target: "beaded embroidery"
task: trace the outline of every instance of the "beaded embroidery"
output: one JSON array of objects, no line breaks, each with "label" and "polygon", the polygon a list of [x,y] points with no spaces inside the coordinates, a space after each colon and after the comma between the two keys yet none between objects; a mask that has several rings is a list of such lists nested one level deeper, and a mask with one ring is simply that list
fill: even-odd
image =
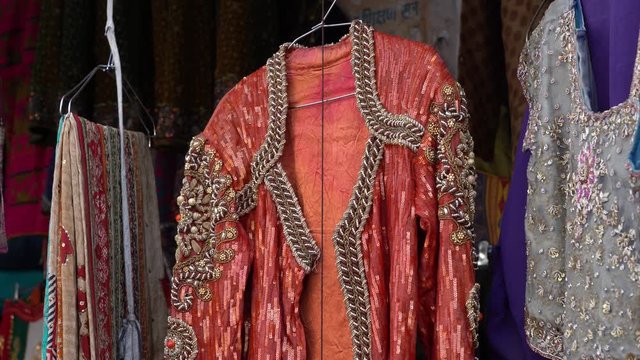
[{"label": "beaded embroidery", "polygon": [[[230,187],[231,181],[230,176],[221,174],[222,163],[213,150],[207,148],[204,140],[196,136],[192,141],[185,162],[185,175],[180,195],[177,200],[180,210],[180,219],[177,230],[176,241],[178,246],[171,290],[171,303],[178,311],[187,311],[191,308],[193,299],[192,291],[195,290],[197,297],[203,301],[210,301],[213,295],[206,283],[220,279],[222,271],[220,265],[231,261],[235,255],[231,248],[220,249],[220,245],[236,238],[238,232],[234,225],[237,218],[234,207],[235,191]],[[188,288],[181,296],[182,287]]]},{"label": "beaded embroidery", "polygon": [[[192,289],[201,300],[210,300],[212,295],[206,284],[221,277],[221,268],[216,265],[233,259],[233,251],[217,249],[220,243],[235,238],[237,230],[229,223],[250,212],[257,204],[257,188],[263,183],[274,201],[287,243],[299,265],[308,273],[314,266],[319,256],[319,249],[311,236],[296,196],[280,162],[285,143],[286,121],[288,108],[285,53],[289,44],[285,44],[267,63],[266,70],[267,75],[269,120],[265,140],[254,156],[251,165],[251,180],[236,194],[230,187],[230,179],[219,173],[221,165],[214,152],[206,150],[202,139],[196,138],[187,158],[187,167],[192,171],[187,174],[180,200],[182,220],[178,237],[179,255],[193,257],[177,264],[172,289],[172,303],[179,311],[188,311],[192,305]],[[420,146],[425,129],[420,123],[406,115],[388,113],[377,95],[373,30],[356,20],[349,31],[352,43],[351,60],[355,82],[356,102],[369,131],[361,166],[348,206],[333,235],[337,268],[350,327],[354,359],[367,359],[371,357],[371,328],[370,299],[362,251],[361,236],[373,202],[373,189],[379,165],[383,157],[385,145],[390,144],[405,146],[415,152]],[[441,140],[430,161],[442,163],[441,188],[447,195],[447,217],[455,221],[459,228],[454,234],[454,243],[463,244],[473,237],[469,219],[473,216],[474,205],[469,199],[473,198],[473,143],[468,133],[467,113],[464,95],[459,87],[449,85],[442,88],[444,101],[433,114],[435,120],[431,122],[429,131]],[[217,206],[210,216],[216,220],[196,222],[202,217],[200,206],[207,195],[207,183],[215,181],[221,185],[214,193]],[[468,304],[468,315],[473,329],[479,315],[472,291]],[[214,164],[210,178],[205,177],[208,163]],[[451,142],[460,134],[459,145],[452,149]],[[223,223],[228,226],[217,234],[215,226]],[[203,183],[205,192],[201,194],[198,189]],[[448,181],[454,181],[454,186],[447,187]],[[201,214],[194,220],[193,213]],[[204,239],[213,239],[202,245]],[[182,287],[189,288],[183,294]]]},{"label": "beaded embroidery", "polygon": [[475,348],[478,348],[479,344],[479,331],[480,309],[480,301],[479,297],[480,285],[475,283],[470,291],[468,298],[465,305],[467,312],[467,317],[469,322],[470,330],[471,331],[474,345]]},{"label": "beaded embroidery", "polygon": [[[436,184],[439,199],[446,196],[446,203],[440,206],[438,213],[440,219],[453,219],[459,228],[451,234],[451,241],[456,245],[461,245],[474,239],[473,222],[475,211],[475,192],[474,188],[475,180],[475,172],[473,148],[473,141],[469,132],[468,113],[466,106],[466,99],[462,89],[457,83],[456,87],[449,85],[444,85],[440,91],[443,98],[443,103],[433,103],[431,107],[431,122],[439,125],[437,136],[438,141],[437,158],[441,165],[441,169],[436,176]],[[457,133],[460,137],[460,141],[457,147],[453,150],[451,143]],[[425,151],[428,160],[432,161],[430,157],[427,147]]]},{"label": "beaded embroidery", "polygon": [[164,343],[164,356],[166,360],[194,360],[198,353],[197,341],[194,330],[185,322],[177,318],[169,317],[168,320],[168,328]]}]

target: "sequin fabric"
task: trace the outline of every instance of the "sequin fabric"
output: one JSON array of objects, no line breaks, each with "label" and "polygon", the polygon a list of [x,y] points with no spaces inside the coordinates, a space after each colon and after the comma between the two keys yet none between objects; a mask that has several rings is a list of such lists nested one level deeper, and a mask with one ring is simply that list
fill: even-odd
[{"label": "sequin fabric", "polygon": [[[464,94],[432,47],[376,32],[356,20],[342,41],[321,49],[282,46],[263,68],[243,79],[221,100],[205,130],[198,136],[190,154],[200,153],[201,144],[211,156],[203,171],[230,179],[230,188],[236,193],[225,205],[237,214],[235,238],[219,247],[233,252],[233,259],[220,265],[220,276],[209,279],[191,275],[181,278],[184,283],[200,281],[210,290],[210,298],[194,298],[189,308],[172,305],[170,323],[180,330],[164,341],[168,359],[196,358],[317,359],[328,356],[338,359],[395,359],[416,357],[417,340],[433,359],[473,359],[474,341],[473,331],[477,326],[472,250],[473,230],[466,221],[473,217],[474,162]],[[322,82],[323,55],[325,98],[353,91],[355,96],[318,106],[295,109],[289,107],[319,99]],[[180,227],[179,240],[201,232],[201,225]],[[198,255],[191,250],[178,254],[176,268]],[[189,346],[175,352],[179,340],[188,344],[193,330],[196,348]],[[184,286],[177,293],[179,300],[194,289]],[[206,205],[194,197],[191,207]],[[185,183],[192,184],[193,175],[187,174]],[[204,267],[212,265],[209,259],[201,259]],[[204,240],[195,238],[197,247]]]},{"label": "sequin fabric", "polygon": [[525,223],[527,240],[526,334],[530,344],[535,351],[551,359],[577,358],[592,359],[634,359],[640,357],[640,317],[638,313],[640,298],[640,269],[638,224],[640,211],[640,189],[637,174],[629,169],[628,159],[640,112],[638,102],[640,63],[636,60],[630,96],[626,101],[606,111],[598,113],[591,110],[587,72],[588,53],[578,40],[577,24],[581,23],[581,15],[573,0],[561,0],[551,5],[523,51],[519,73],[532,114],[523,145],[532,152],[527,172],[529,186]]}]

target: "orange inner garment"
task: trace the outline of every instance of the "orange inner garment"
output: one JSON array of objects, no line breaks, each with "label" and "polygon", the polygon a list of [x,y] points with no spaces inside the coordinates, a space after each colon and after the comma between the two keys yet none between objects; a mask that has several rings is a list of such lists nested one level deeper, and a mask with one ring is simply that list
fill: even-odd
[{"label": "orange inner garment", "polygon": [[[307,354],[310,359],[319,359],[326,355],[335,358],[352,358],[350,330],[337,271],[332,236],[348,205],[360,168],[368,132],[353,95],[346,98],[324,103],[324,109],[320,104],[289,110],[287,122],[287,139],[281,162],[298,197],[313,238],[321,249],[321,257],[314,271],[306,277],[301,302],[301,316],[305,329],[307,344]],[[322,48],[305,48],[292,51],[287,57],[287,73],[289,102],[290,106],[301,105],[320,100],[322,92]],[[351,41],[347,38],[336,44],[324,48],[324,99],[354,92],[355,86],[350,59]]]}]

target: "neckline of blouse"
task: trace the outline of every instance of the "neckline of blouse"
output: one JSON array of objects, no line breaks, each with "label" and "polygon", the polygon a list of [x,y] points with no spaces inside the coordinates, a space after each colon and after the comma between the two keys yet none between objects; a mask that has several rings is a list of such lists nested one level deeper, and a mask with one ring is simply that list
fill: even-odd
[{"label": "neckline of blouse", "polygon": [[569,18],[573,21],[568,21],[568,29],[565,29],[568,33],[570,45],[567,50],[569,57],[569,65],[571,73],[571,96],[579,112],[588,119],[603,120],[621,112],[627,112],[636,107],[640,97],[640,33],[638,37],[636,55],[634,61],[631,84],[628,97],[623,101],[605,110],[599,111],[595,111],[587,104],[587,100],[579,90],[580,86],[579,80],[582,74],[582,70],[578,58],[578,33],[575,25],[575,21],[578,11],[575,6],[570,9],[573,16]]}]

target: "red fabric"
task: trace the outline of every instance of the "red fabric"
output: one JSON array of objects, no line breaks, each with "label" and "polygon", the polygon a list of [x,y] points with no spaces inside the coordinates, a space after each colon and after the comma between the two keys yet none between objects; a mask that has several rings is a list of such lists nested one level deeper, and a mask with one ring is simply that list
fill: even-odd
[{"label": "red fabric", "polygon": [[[236,256],[230,263],[222,265],[222,278],[208,283],[214,298],[207,302],[194,298],[193,308],[185,313],[171,307],[171,316],[183,320],[194,329],[198,340],[198,359],[296,359],[329,357],[336,359],[352,359],[350,331],[336,269],[332,234],[346,207],[359,171],[365,142],[369,134],[353,97],[324,104],[324,118],[320,105],[289,111],[287,141],[281,161],[297,195],[314,239],[321,248],[321,260],[311,274],[305,276],[286,243],[272,197],[263,185],[259,186],[257,207],[239,221],[237,238],[225,245],[235,251]],[[451,234],[457,225],[451,220],[438,220],[438,205],[451,200],[446,196],[438,197],[435,185],[436,167],[425,159],[425,147],[439,146],[426,129],[421,148],[416,153],[399,145],[386,145],[384,156],[376,177],[371,213],[361,237],[371,306],[371,350],[373,359],[414,359],[418,338],[425,344],[432,359],[473,359],[473,348],[465,304],[474,282],[470,242],[460,246],[452,245]],[[440,91],[446,85],[455,85],[444,64],[431,47],[375,32],[376,68],[378,91],[383,104],[391,113],[409,115],[425,126],[438,121],[429,115],[431,104],[443,101]],[[221,100],[202,136],[222,160],[224,173],[231,175],[234,189],[238,192],[251,178],[250,166],[253,156],[264,140],[268,121],[266,73],[264,67],[244,79]],[[322,55],[319,48],[292,50],[287,56],[289,104],[303,104],[319,99],[321,83],[320,60]],[[347,38],[336,45],[325,48],[324,97],[329,98],[354,91],[354,81],[350,61],[351,40]],[[419,239],[418,224],[426,231],[426,239]],[[460,140],[457,134],[450,145],[454,150]]]},{"label": "red fabric", "polygon": [[[0,316],[0,359],[11,359],[12,354],[20,349],[15,349],[14,336],[13,332],[14,328],[14,322],[16,317],[21,320],[27,322],[33,322],[42,318],[43,310],[43,304],[39,299],[35,300],[30,298],[26,301],[20,300],[5,300],[2,309],[2,316]],[[17,344],[22,345],[18,342]]]},{"label": "red fabric", "polygon": [[28,111],[27,111],[31,73],[35,52],[35,42],[38,26],[37,20],[40,8],[39,1],[31,0],[18,1],[10,0],[0,0],[0,7],[0,70],[0,114],[6,126],[5,180],[4,189],[6,232],[9,239],[24,236],[40,235],[46,236],[48,229],[48,217],[42,211],[41,200],[45,189],[48,166],[52,158],[53,149],[35,146],[29,143],[28,120]]},{"label": "red fabric", "polygon": [[[108,190],[107,164],[103,161],[97,161],[89,168],[85,165],[83,170],[89,180],[84,185],[85,193],[89,194],[89,201],[93,203],[87,207],[87,219],[91,219],[87,225],[87,238],[89,275],[92,279],[88,281],[92,295],[92,308],[95,313],[96,335],[97,339],[96,344],[99,358],[104,359],[109,358],[113,350],[112,331],[113,311],[111,301],[112,282],[110,269],[111,259],[111,246],[109,237]],[[82,152],[83,164],[87,164],[86,156],[96,159],[105,159],[105,140],[102,126],[86,126],[87,135],[85,140],[85,132],[82,128],[83,123],[79,117],[73,115],[78,127],[78,135],[81,144],[86,142],[86,152]],[[95,236],[89,236],[92,231]]]}]

